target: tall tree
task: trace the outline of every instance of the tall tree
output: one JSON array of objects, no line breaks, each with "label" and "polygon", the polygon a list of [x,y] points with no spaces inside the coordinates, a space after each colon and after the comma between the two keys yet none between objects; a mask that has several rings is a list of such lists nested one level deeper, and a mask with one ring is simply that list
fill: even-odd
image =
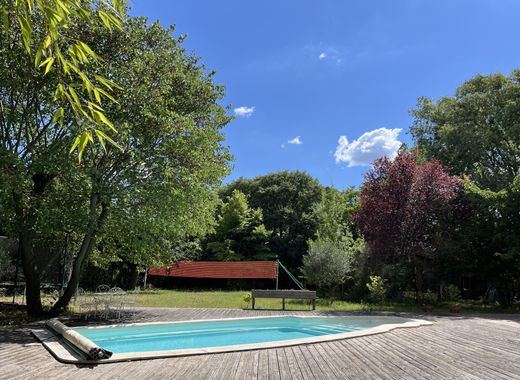
[{"label": "tall tree", "polygon": [[347,236],[353,237],[357,237],[358,233],[357,229],[354,223],[354,213],[358,206],[358,198],[359,192],[351,188],[344,191],[340,191],[334,188],[326,187],[322,191],[322,197],[320,202],[315,205],[314,210],[314,216],[318,222],[317,231],[317,237],[320,239],[326,239],[334,241],[341,241],[345,240]]},{"label": "tall tree", "polygon": [[[87,144],[94,141],[95,136],[103,146],[107,141],[117,146],[113,140],[107,135],[107,131],[116,132],[115,128],[104,113],[103,100],[116,101],[110,93],[118,86],[110,80],[96,73],[88,72],[84,66],[104,59],[87,44],[83,34],[78,27],[80,25],[87,30],[94,28],[104,27],[108,30],[116,29],[121,30],[126,12],[125,0],[102,1],[88,0],[28,0],[24,1],[0,0],[0,21],[5,32],[13,37],[10,42],[22,46],[27,54],[27,63],[32,67],[34,63],[33,75],[44,78],[51,71],[57,71],[53,101],[55,108],[53,116],[54,121],[63,121],[66,105],[72,110],[81,128],[77,135],[71,150],[78,149],[80,159]],[[69,30],[74,30],[76,34],[71,34]]]},{"label": "tall tree", "polygon": [[314,205],[314,217],[317,222],[316,238],[308,241],[309,250],[303,258],[303,265],[300,270],[308,283],[326,289],[334,290],[338,285],[342,285],[353,275],[355,262],[364,250],[364,243],[354,222],[354,213],[358,206],[358,196],[359,192],[353,189],[342,191],[325,186],[322,190],[322,200]]},{"label": "tall tree", "polygon": [[436,102],[424,97],[418,99],[418,107],[411,112],[415,119],[410,131],[417,147],[425,159],[437,159],[455,175],[467,174],[480,187],[495,191],[501,190],[510,185],[520,172],[520,70],[516,70],[508,77],[502,74],[478,75],[464,83],[457,89],[455,95],[443,97]]},{"label": "tall tree", "polygon": [[438,161],[428,161],[419,165],[414,156],[401,151],[393,162],[386,158],[376,160],[373,167],[366,175],[360,195],[360,205],[356,215],[356,221],[360,228],[368,245],[370,255],[381,258],[385,262],[393,262],[406,259],[414,268],[416,289],[421,292],[424,266],[437,253],[433,242],[437,232],[440,216],[456,196],[459,185],[459,179],[448,174]]},{"label": "tall tree", "polygon": [[[469,267],[481,266],[479,278],[484,281],[494,281],[500,285],[504,303],[510,303],[515,292],[520,296],[520,241],[518,232],[520,225],[520,70],[514,70],[509,77],[502,74],[478,75],[462,84],[453,96],[444,97],[435,102],[426,98],[420,98],[417,109],[411,112],[415,118],[411,131],[418,150],[428,159],[437,159],[449,168],[453,174],[464,176],[465,201],[469,209],[470,216],[463,222],[453,221],[462,231],[466,231],[452,241],[454,246],[463,239],[459,252],[472,262]],[[450,228],[450,234],[456,229]]]},{"label": "tall tree", "polygon": [[229,152],[221,144],[223,137],[221,130],[230,120],[218,102],[223,96],[223,87],[213,83],[212,76],[196,58],[185,53],[179,40],[172,38],[172,29],[164,29],[157,23],[148,26],[145,18],[128,18],[122,32],[109,32],[104,28],[90,29],[84,36],[85,41],[106,59],[89,67],[91,71],[123,84],[123,90],[118,94],[119,104],[111,103],[104,111],[118,127],[120,149],[110,145],[90,145],[88,155],[79,163],[68,159],[69,146],[82,126],[69,108],[65,111],[63,125],[55,119],[53,97],[57,74],[51,72],[44,78],[32,75],[25,52],[16,44],[11,44],[13,29],[0,31],[1,56],[4,64],[0,66],[1,131],[0,168],[2,220],[10,236],[18,236],[22,255],[22,265],[26,279],[28,314],[35,315],[43,313],[40,298],[40,277],[45,259],[37,248],[70,232],[74,259],[72,276],[62,296],[52,308],[55,313],[66,307],[75,291],[83,263],[93,251],[112,256],[112,249],[132,247],[132,260],[161,260],[161,251],[171,255],[172,242],[187,235],[194,236],[205,234],[209,229],[216,200],[213,190],[228,171]]},{"label": "tall tree", "polygon": [[263,210],[264,222],[267,229],[272,231],[270,242],[271,249],[290,270],[296,272],[301,267],[302,259],[308,248],[307,240],[315,238],[318,223],[314,215],[314,207],[321,200],[322,188],[318,181],[306,173],[285,171],[249,179],[240,179],[231,183],[221,190],[221,196],[229,196],[236,188],[248,196],[251,207]]},{"label": "tall tree", "polygon": [[254,209],[249,206],[246,195],[235,189],[228,200],[222,205],[217,222],[214,234],[208,235],[206,246],[207,253],[211,259],[222,261],[265,260],[271,260],[277,257],[270,250],[268,245],[270,233],[265,227],[263,223],[263,215],[261,209]]}]

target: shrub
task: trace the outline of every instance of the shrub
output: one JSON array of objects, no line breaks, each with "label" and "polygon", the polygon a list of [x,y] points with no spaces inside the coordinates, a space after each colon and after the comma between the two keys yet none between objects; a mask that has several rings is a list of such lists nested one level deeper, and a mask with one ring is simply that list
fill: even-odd
[{"label": "shrub", "polygon": [[303,257],[303,266],[301,270],[305,278],[310,285],[314,285],[320,288],[330,289],[342,284],[351,276],[353,268],[352,267],[353,255],[339,242],[319,239],[315,241],[309,241],[309,249],[308,254]]},{"label": "shrub", "polygon": [[437,294],[431,291],[432,290],[427,290],[426,292],[422,293],[422,294],[421,298],[423,303],[428,304],[432,304],[432,305],[437,303],[438,298]]},{"label": "shrub", "polygon": [[386,296],[387,290],[386,285],[384,279],[380,276],[370,276],[370,282],[366,284],[367,287],[370,293],[370,298],[372,302],[379,303],[383,302]]},{"label": "shrub", "polygon": [[243,296],[243,301],[246,303],[247,307],[248,308],[252,298],[251,299],[251,294],[249,293],[245,293]]},{"label": "shrub", "polygon": [[460,300],[461,298],[461,293],[460,288],[455,285],[451,284],[449,285],[443,289],[443,297],[445,301],[452,302],[456,302]]}]

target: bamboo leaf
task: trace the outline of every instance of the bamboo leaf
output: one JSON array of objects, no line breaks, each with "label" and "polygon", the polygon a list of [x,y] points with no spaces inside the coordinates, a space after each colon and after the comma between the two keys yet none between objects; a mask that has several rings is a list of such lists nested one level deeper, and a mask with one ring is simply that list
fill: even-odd
[{"label": "bamboo leaf", "polygon": [[95,132],[99,141],[102,146],[106,154],[107,152],[105,142],[105,137],[102,131],[96,129]]},{"label": "bamboo leaf", "polygon": [[54,114],[52,119],[52,123],[56,123],[58,120],[61,125],[63,123],[63,119],[64,111],[63,107],[60,107]]},{"label": "bamboo leaf", "polygon": [[102,140],[106,140],[112,145],[118,149],[122,151],[123,151],[123,148],[107,135],[103,132],[100,130],[96,130],[96,133],[104,139]]},{"label": "bamboo leaf", "polygon": [[43,43],[43,49],[47,49],[51,44],[51,38],[49,34],[45,39]]},{"label": "bamboo leaf", "polygon": [[80,141],[78,147],[78,159],[81,163],[82,156],[86,146],[91,139],[92,141],[92,136],[91,136],[89,131],[85,130],[80,136]]},{"label": "bamboo leaf", "polygon": [[94,60],[98,61],[101,60],[101,57],[94,52],[87,44],[83,42],[78,40],[78,44],[85,53],[91,56]]},{"label": "bamboo leaf", "polygon": [[76,148],[77,148],[80,143],[81,139],[80,140],[80,136],[77,136],[74,141],[74,142],[69,151],[69,154],[73,153]]},{"label": "bamboo leaf", "polygon": [[47,64],[50,60],[53,57],[48,57],[48,58],[44,60],[44,61],[40,63],[38,67],[42,67],[46,65],[47,65]]},{"label": "bamboo leaf", "polygon": [[32,28],[31,25],[26,17],[24,17],[18,16],[18,20],[22,31],[22,37],[25,48],[28,53],[30,53],[30,45],[32,32]]},{"label": "bamboo leaf", "polygon": [[50,57],[50,59],[49,59],[45,69],[44,75],[45,75],[49,72],[51,68],[53,63],[54,63],[54,57]]},{"label": "bamboo leaf", "polygon": [[106,97],[112,101],[117,104],[119,104],[114,97],[113,97],[107,92],[101,88],[97,88],[98,91]]},{"label": "bamboo leaf", "polygon": [[115,132],[117,132],[113,125],[108,119],[102,112],[93,110],[93,112],[95,115],[94,119],[106,125]]},{"label": "bamboo leaf", "polygon": [[35,68],[38,68],[39,66],[40,60],[41,62],[41,58],[43,51],[43,46],[40,46],[36,54],[35,59]]}]

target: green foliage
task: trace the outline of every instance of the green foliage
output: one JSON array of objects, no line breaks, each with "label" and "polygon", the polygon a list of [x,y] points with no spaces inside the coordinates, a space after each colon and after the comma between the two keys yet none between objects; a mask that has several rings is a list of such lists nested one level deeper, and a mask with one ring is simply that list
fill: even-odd
[{"label": "green foliage", "polygon": [[415,118],[411,132],[419,152],[426,158],[439,160],[455,173],[464,176],[464,192],[457,205],[443,222],[444,235],[438,239],[439,260],[436,267],[444,280],[449,281],[463,275],[485,283],[491,281],[497,284],[499,297],[504,305],[510,305],[515,294],[520,297],[520,238],[518,232],[520,228],[520,120],[517,113],[520,108],[520,70],[514,70],[509,77],[502,74],[478,75],[462,84],[457,90],[454,96],[444,97],[435,102],[426,98],[420,98],[417,109],[411,112]]},{"label": "green foliage", "polygon": [[[9,43],[17,38],[0,29],[0,77],[7,79],[0,82],[0,98],[2,105],[0,119],[0,167],[12,169],[0,171],[0,220],[8,236],[19,236],[24,239],[24,272],[32,287],[28,294],[28,304],[37,304],[39,280],[42,268],[31,263],[49,258],[49,252],[61,247],[65,235],[70,234],[70,248],[76,266],[65,297],[71,296],[82,264],[92,253],[92,262],[105,266],[108,262],[123,260],[140,266],[171,262],[176,243],[205,235],[214,226],[214,212],[219,200],[214,189],[228,172],[229,152],[223,145],[222,129],[231,119],[219,103],[224,95],[222,86],[213,83],[212,74],[194,57],[185,53],[179,40],[172,37],[172,28],[165,29],[157,23],[149,25],[146,19],[129,17],[124,24],[124,33],[108,31],[105,27],[92,28],[84,37],[84,42],[106,59],[84,67],[87,73],[109,77],[123,86],[117,97],[123,106],[113,102],[107,104],[103,111],[118,127],[120,148],[89,145],[90,153],[79,163],[69,159],[67,149],[83,126],[66,107],[64,114],[66,121],[63,126],[51,123],[56,107],[53,101],[55,86],[58,82],[57,73],[52,70],[43,78],[33,75],[27,65],[18,64],[27,60],[25,51],[15,44]],[[69,301],[64,298],[56,304],[61,308]],[[30,313],[41,312],[37,306]],[[72,25],[67,32],[74,33]]]},{"label": "green foliage", "polygon": [[263,215],[261,209],[253,209],[248,205],[247,196],[238,190],[234,190],[228,200],[222,205],[215,230],[215,233],[209,236],[206,248],[211,259],[222,261],[261,260],[270,260],[275,258],[268,246],[268,241],[270,233],[265,227],[263,223]]},{"label": "green foliage", "polygon": [[45,78],[54,69],[57,81],[54,85],[55,91],[52,101],[56,109],[52,116],[52,123],[65,124],[65,107],[72,112],[82,128],[72,145],[71,152],[77,149],[80,161],[88,142],[93,142],[96,136],[102,146],[105,147],[105,140],[117,147],[117,145],[105,132],[109,130],[116,132],[114,125],[109,121],[102,107],[102,99],[106,98],[112,102],[116,101],[110,93],[119,88],[114,82],[100,75],[88,72],[86,67],[103,59],[83,39],[78,26],[87,30],[102,26],[110,31],[123,29],[123,19],[126,14],[126,2],[122,0],[113,0],[112,4],[105,2],[74,0],[31,0],[23,1],[1,0],[0,7],[4,31],[12,35],[21,35],[21,43],[35,65],[34,74]]},{"label": "green foliage", "polygon": [[318,238],[339,241],[347,240],[346,243],[349,244],[349,237],[358,233],[353,221],[353,216],[358,205],[358,201],[357,197],[359,192],[353,189],[348,189],[342,192],[334,188],[326,187],[322,189],[321,201],[315,204],[313,214],[318,223],[316,234]]},{"label": "green foliage", "polygon": [[7,244],[6,239],[0,238],[0,281],[11,280],[9,277],[13,276],[14,266],[12,260],[7,248]]},{"label": "green foliage", "polygon": [[461,299],[461,292],[458,286],[451,284],[450,284],[443,289],[443,293],[442,293],[444,301],[455,302],[460,301]]},{"label": "green foliage", "polygon": [[316,237],[316,233],[319,222],[314,215],[314,208],[321,199],[322,193],[322,187],[316,179],[305,173],[284,171],[250,179],[242,178],[231,183],[222,189],[220,193],[222,198],[229,197],[235,188],[247,195],[251,207],[261,209],[263,213],[263,218],[266,229],[272,232],[269,239],[269,247],[287,267],[295,273],[302,265],[302,258],[308,248],[307,241]]},{"label": "green foliage", "polygon": [[518,117],[518,110],[520,106],[520,70],[516,70],[508,77],[502,74],[478,75],[462,84],[453,97],[444,97],[436,102],[426,98],[419,98],[417,109],[411,111],[416,120],[410,130],[420,152],[430,159],[438,159],[456,174],[467,174],[481,187],[497,191],[507,187],[517,175],[520,164],[520,121]]},{"label": "green foliage", "polygon": [[438,295],[430,290],[426,290],[428,291],[422,293],[421,296],[421,301],[425,304],[434,305],[437,303],[438,299]]},{"label": "green foliage", "polygon": [[385,280],[381,277],[376,275],[374,276],[370,276],[370,282],[366,284],[366,286],[370,293],[370,297],[371,301],[377,303],[381,303],[385,300],[387,292],[387,288],[385,282]]},{"label": "green foliage", "polygon": [[341,241],[323,240],[319,239],[315,241],[309,241],[309,249],[308,254],[303,257],[303,264],[301,271],[309,284],[325,289],[331,289],[344,283],[347,279],[351,277],[353,270],[353,260],[355,253],[361,247],[352,245],[348,249]]},{"label": "green foliage", "polygon": [[246,304],[247,306],[245,307],[249,307],[249,305],[251,301],[252,297],[251,298],[251,293],[245,293],[243,296],[243,300]]}]

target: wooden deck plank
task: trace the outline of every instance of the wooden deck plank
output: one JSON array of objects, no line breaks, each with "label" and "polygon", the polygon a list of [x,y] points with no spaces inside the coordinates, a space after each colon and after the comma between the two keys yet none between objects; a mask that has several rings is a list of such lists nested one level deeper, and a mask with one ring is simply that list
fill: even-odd
[{"label": "wooden deck plank", "polygon": [[269,365],[268,350],[261,350],[259,351],[258,362],[258,366],[257,379],[260,380],[265,379],[269,379],[271,374],[269,372]]},{"label": "wooden deck plank", "polygon": [[303,352],[302,349],[303,346],[293,346],[292,349],[295,357],[304,379],[314,379],[316,378],[313,373],[311,366],[312,364],[307,361]]},{"label": "wooden deck plank", "polygon": [[339,377],[345,379],[361,379],[366,378],[365,369],[361,366],[357,365],[353,360],[351,355],[345,350],[343,346],[339,345],[338,342],[329,342],[324,348],[327,353],[326,357],[330,360],[333,360],[336,364],[338,368]]},{"label": "wooden deck plank", "polygon": [[[0,379],[38,379],[42,378],[65,379],[141,379],[152,378],[191,379],[342,379],[410,378],[419,379],[461,378],[472,379],[520,379],[520,315],[502,316],[429,316],[434,322],[433,326],[408,329],[399,329],[383,334],[316,344],[272,349],[119,363],[93,366],[79,366],[59,363],[39,344],[30,336],[26,327],[9,330],[0,330]],[[162,309],[139,309],[131,321],[143,322],[224,318],[271,315],[348,315],[348,313],[324,312],[222,309]]]},{"label": "wooden deck plank", "polygon": [[253,351],[243,351],[245,352],[241,352],[240,359],[238,365],[238,366],[233,377],[234,380],[242,380],[246,379],[250,380],[252,378],[251,375],[249,377],[247,376],[248,370],[251,364],[252,352]]},{"label": "wooden deck plank", "polygon": [[285,347],[287,348],[283,348],[286,360],[287,360],[287,365],[293,379],[303,379],[304,375],[299,366],[292,347]]},{"label": "wooden deck plank", "polygon": [[[463,376],[474,379],[481,378],[478,374],[479,366],[467,365],[465,361],[458,360],[451,349],[445,346],[436,346],[432,348],[428,348],[432,338],[430,334],[426,339],[422,338],[417,340],[409,339],[409,334],[399,337],[399,345],[402,351],[411,353],[425,364],[433,366],[432,371],[443,373],[443,376],[447,376],[451,374],[462,377]],[[435,334],[438,340],[439,333]]]},{"label": "wooden deck plank", "polygon": [[[458,367],[463,368],[468,372],[478,371],[477,376],[483,376],[488,372],[494,373],[494,376],[508,378],[520,378],[520,369],[517,373],[519,377],[515,377],[515,372],[511,372],[506,369],[514,364],[500,356],[492,354],[486,350],[474,350],[471,341],[458,342],[448,338],[442,334],[436,334],[434,343],[437,348],[437,352],[444,349],[457,365]],[[424,336],[422,334],[418,336]]]},{"label": "wooden deck plank", "polygon": [[277,349],[272,349],[268,350],[264,350],[268,353],[268,357],[269,379],[272,380],[280,380],[284,379],[281,374],[277,355],[276,350]]}]

